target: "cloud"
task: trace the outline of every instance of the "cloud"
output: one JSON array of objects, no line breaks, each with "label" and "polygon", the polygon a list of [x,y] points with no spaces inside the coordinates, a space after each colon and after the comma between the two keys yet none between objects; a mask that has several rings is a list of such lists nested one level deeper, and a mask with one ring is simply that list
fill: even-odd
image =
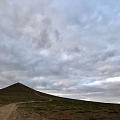
[{"label": "cloud", "polygon": [[[119,102],[118,91],[117,93],[119,82],[115,80],[120,76],[120,54],[119,50],[120,38],[119,32],[120,24],[120,14],[119,1],[114,2],[113,0],[106,1],[102,0],[93,0],[90,2],[87,0],[76,0],[73,4],[73,0],[63,0],[59,1],[55,0],[50,1],[48,0],[35,0],[34,2],[31,0],[21,0],[23,1],[13,0],[10,1],[6,0],[0,0],[0,67],[0,87],[4,87],[9,84],[11,84],[18,81],[26,84],[36,89],[41,91],[50,93],[55,94],[59,92],[64,96],[80,99],[94,100],[108,102],[108,98],[112,99],[109,102]],[[112,77],[113,82],[109,81]],[[108,94],[110,90],[111,94]]]},{"label": "cloud", "polygon": [[87,85],[101,88],[108,89],[117,89],[117,88],[120,84],[120,77],[116,77],[112,78],[109,78],[105,80],[101,81],[95,81]]}]

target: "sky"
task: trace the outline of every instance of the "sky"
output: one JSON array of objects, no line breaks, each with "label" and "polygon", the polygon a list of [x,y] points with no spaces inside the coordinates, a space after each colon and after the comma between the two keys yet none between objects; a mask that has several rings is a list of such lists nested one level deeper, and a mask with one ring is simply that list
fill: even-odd
[{"label": "sky", "polygon": [[73,0],[51,0],[31,0],[0,0],[0,88],[3,88],[13,83],[20,82],[39,91],[55,95],[69,98],[103,102],[116,103],[120,103],[120,49],[120,0]]}]

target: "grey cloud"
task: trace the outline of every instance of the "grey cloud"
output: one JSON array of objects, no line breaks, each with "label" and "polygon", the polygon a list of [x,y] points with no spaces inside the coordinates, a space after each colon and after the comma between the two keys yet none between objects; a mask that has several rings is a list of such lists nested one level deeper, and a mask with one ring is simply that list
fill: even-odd
[{"label": "grey cloud", "polygon": [[[18,81],[26,84],[38,90],[46,91],[54,94],[59,91],[64,95],[67,95],[74,98],[92,100],[103,101],[102,94],[104,97],[104,102],[108,101],[106,95],[107,93],[111,101],[115,102],[119,102],[118,93],[115,94],[115,92],[118,88],[118,83],[113,86],[110,85],[108,89],[106,90],[102,88],[92,86],[84,86],[85,84],[96,81],[104,81],[109,78],[116,77],[120,77],[120,69],[119,65],[120,61],[120,57],[119,46],[120,42],[119,38],[120,16],[119,1],[115,2],[112,0],[108,1],[100,0],[97,1],[93,0],[90,2],[87,0],[76,0],[73,4],[73,0],[66,1],[60,0],[62,1],[52,0],[54,1],[44,0],[35,0],[34,3],[30,0],[21,0],[23,1],[13,0],[10,1],[6,0],[0,0],[0,20],[1,18],[0,27],[0,88],[7,85]],[[111,93],[109,96],[109,90]]]}]

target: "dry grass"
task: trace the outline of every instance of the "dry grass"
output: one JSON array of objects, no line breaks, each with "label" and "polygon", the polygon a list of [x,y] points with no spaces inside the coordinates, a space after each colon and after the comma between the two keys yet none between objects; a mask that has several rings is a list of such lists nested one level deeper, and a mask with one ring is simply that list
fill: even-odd
[{"label": "dry grass", "polygon": [[[51,120],[120,120],[120,105],[114,104],[108,104],[93,102],[89,102],[77,100],[68,99],[57,97],[38,92],[32,89],[20,84],[17,84],[2,90],[0,90],[0,104],[7,104],[16,102],[19,103],[19,106],[17,110],[19,114],[17,115],[22,117],[22,120],[30,120],[28,119],[35,120],[44,120],[42,119]],[[25,102],[20,104],[19,102]]]}]

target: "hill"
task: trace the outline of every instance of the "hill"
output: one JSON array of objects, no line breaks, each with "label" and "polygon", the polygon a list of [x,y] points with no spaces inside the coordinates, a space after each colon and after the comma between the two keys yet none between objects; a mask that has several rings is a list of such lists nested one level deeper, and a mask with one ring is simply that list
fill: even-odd
[{"label": "hill", "polygon": [[17,84],[14,84],[5,88],[0,90],[0,103],[5,104],[17,102],[33,101],[44,101],[48,100],[52,97],[54,96],[49,95],[33,90],[33,89],[26,86],[20,83],[15,83]]},{"label": "hill", "polygon": [[[57,97],[39,92],[32,89],[20,83],[16,83],[16,84],[10,86],[6,88],[0,90],[0,119],[9,120],[120,120],[120,105],[116,104],[109,104],[93,102],[89,102],[85,101],[68,99],[59,97]],[[11,108],[10,110],[7,108]],[[7,116],[4,115],[7,114]]]}]

